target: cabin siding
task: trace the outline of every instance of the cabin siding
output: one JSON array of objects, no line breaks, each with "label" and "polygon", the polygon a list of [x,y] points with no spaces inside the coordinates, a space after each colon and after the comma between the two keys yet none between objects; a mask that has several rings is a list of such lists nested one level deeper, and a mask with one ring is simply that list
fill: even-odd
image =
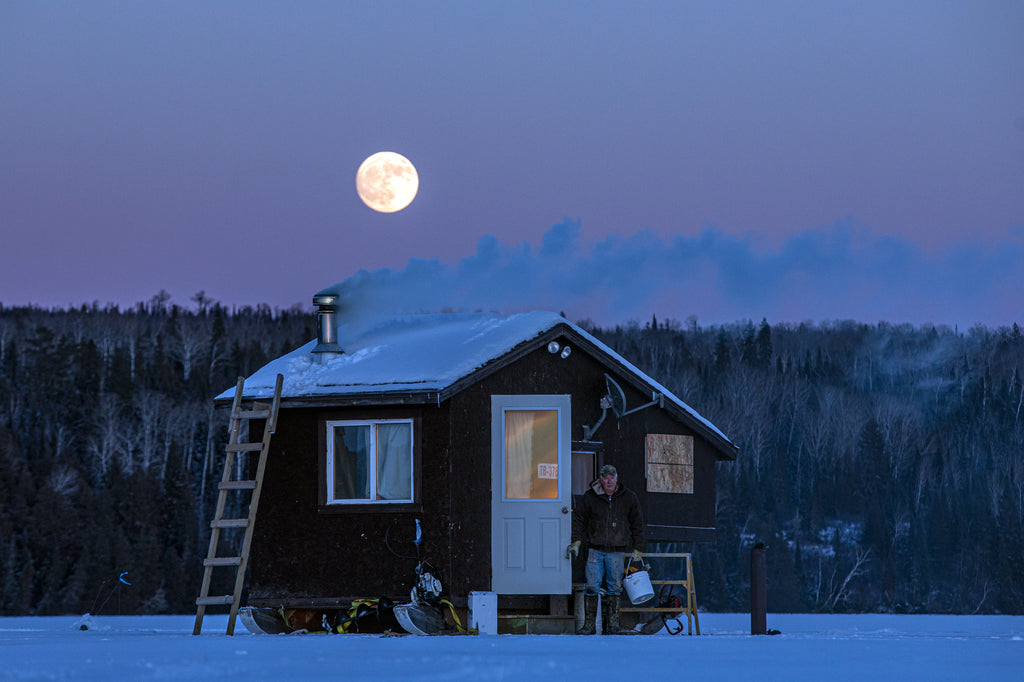
[{"label": "cabin siding", "polygon": [[[423,536],[419,557],[433,567],[453,601],[462,605],[471,590],[490,590],[491,560],[491,395],[571,394],[572,439],[583,440],[583,425],[595,425],[601,416],[600,401],[605,394],[605,365],[585,352],[574,352],[564,359],[540,346],[498,370],[483,372],[481,378],[443,402],[389,407],[307,407],[282,409],[271,446],[251,552],[249,603],[255,606],[326,607],[343,604],[356,597],[384,596],[405,601],[413,585],[416,562],[415,521],[420,519]],[[613,463],[619,470],[621,482],[638,493],[648,525],[648,540],[690,541],[714,539],[715,449],[665,410],[655,406],[618,419],[610,411],[591,440],[603,443],[598,464]],[[404,418],[415,418],[418,491],[414,504],[392,509],[367,505],[349,508],[320,504],[323,487],[324,422],[329,419]],[[694,439],[694,494],[647,493],[645,482],[645,440],[648,433],[692,435]],[[613,376],[624,388],[629,410],[652,400],[619,376]]]},{"label": "cabin siding", "polygon": [[[249,604],[260,606],[320,606],[344,603],[357,596],[404,597],[411,588],[415,562],[415,518],[442,518],[446,510],[444,495],[429,493],[444,482],[443,469],[448,450],[435,451],[428,443],[440,440],[435,433],[439,407],[356,408],[308,409],[282,409],[270,450],[251,551]],[[415,442],[419,449],[419,497],[413,508],[403,505],[401,510],[382,512],[364,505],[343,510],[321,506],[324,422],[331,419],[401,418],[413,417],[422,428]],[[438,524],[423,524],[423,547],[448,541]],[[401,558],[388,549],[389,544],[396,552],[413,558]]]}]

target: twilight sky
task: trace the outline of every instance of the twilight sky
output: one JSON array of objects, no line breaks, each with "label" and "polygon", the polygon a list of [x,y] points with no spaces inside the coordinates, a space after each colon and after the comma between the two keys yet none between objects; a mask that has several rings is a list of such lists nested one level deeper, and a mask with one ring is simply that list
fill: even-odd
[{"label": "twilight sky", "polygon": [[[183,306],[198,290],[228,305],[311,306],[312,294],[338,282],[378,310],[547,309],[604,323],[697,316],[700,323],[847,319],[959,325],[1024,322],[1024,3],[1013,0],[806,2],[417,1],[265,2],[3,0],[0,4],[0,303],[63,306],[95,301],[130,306],[165,289]],[[416,164],[421,183],[418,197],[401,213],[377,214],[359,202],[353,179],[362,159],[380,150],[398,151]]]}]

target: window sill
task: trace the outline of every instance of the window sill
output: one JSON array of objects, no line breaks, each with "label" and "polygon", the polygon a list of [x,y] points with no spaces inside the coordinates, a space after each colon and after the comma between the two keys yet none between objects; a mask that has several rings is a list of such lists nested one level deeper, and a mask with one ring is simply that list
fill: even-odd
[{"label": "window sill", "polygon": [[399,503],[391,504],[387,503],[365,504],[334,504],[330,505],[320,504],[317,509],[318,513],[328,515],[359,514],[369,514],[374,513],[379,514],[402,513],[422,513],[422,503],[412,502],[414,503]]}]

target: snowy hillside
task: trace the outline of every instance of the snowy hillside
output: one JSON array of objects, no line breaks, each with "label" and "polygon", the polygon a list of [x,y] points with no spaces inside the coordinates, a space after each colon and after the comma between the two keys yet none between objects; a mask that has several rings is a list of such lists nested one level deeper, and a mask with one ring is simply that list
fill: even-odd
[{"label": "snowy hillside", "polygon": [[80,630],[78,617],[0,618],[0,679],[144,680],[149,679],[319,680],[556,680],[583,679],[587,671],[612,673],[615,679],[646,680],[857,680],[1018,680],[1024,659],[1024,616],[768,615],[768,628],[782,631],[778,636],[750,636],[748,614],[700,614],[702,637],[668,635],[603,637],[555,636],[495,636],[387,637],[379,635],[250,635],[241,628],[234,638],[223,635],[226,616],[207,616],[202,637],[192,637],[192,616],[100,617],[88,620],[89,630]]}]

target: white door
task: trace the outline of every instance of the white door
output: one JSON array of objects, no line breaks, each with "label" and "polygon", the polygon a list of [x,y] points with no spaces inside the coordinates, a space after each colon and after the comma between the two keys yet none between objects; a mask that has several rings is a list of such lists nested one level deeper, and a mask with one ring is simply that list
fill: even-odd
[{"label": "white door", "polygon": [[569,395],[494,395],[492,399],[492,591],[502,594],[569,594],[571,590],[571,563],[565,556],[565,549],[571,538],[571,420]]}]

